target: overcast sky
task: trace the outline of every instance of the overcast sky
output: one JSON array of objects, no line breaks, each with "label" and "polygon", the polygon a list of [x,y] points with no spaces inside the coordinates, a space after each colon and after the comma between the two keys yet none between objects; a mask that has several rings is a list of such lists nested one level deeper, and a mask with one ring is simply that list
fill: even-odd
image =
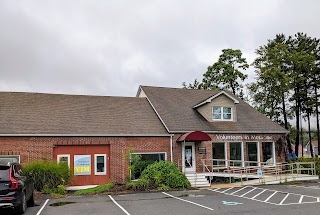
[{"label": "overcast sky", "polygon": [[[239,0],[230,1],[226,0],[199,0],[189,1],[159,0],[133,1],[89,0],[85,1],[49,0],[26,1],[0,0],[0,91],[38,92],[51,93],[122,96],[135,96],[139,85],[181,87],[182,82],[191,82],[196,78],[201,79],[207,67],[215,62],[224,48],[241,49],[250,64],[255,57],[255,49],[264,44],[278,33],[292,35],[299,31],[306,33],[310,36],[320,38],[319,14],[320,0],[253,0],[249,1]],[[248,72],[250,80],[254,79],[252,68]]]}]

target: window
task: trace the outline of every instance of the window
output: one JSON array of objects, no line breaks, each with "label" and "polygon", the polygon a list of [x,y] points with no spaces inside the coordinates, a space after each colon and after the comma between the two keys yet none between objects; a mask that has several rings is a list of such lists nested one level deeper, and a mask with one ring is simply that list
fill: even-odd
[{"label": "window", "polygon": [[213,166],[218,167],[222,166],[226,166],[226,147],[224,142],[213,142],[212,145],[212,150]]},{"label": "window", "polygon": [[57,161],[58,163],[62,162],[66,162],[70,168],[70,155],[68,154],[59,154],[61,155],[57,155]]},{"label": "window", "polygon": [[130,163],[131,169],[130,167],[131,175],[131,179],[137,179],[140,177],[141,173],[148,165],[158,161],[166,160],[166,153],[164,152],[152,152],[148,153],[131,153],[130,156]]},{"label": "window", "polygon": [[20,155],[0,155],[0,162],[5,162],[3,163],[10,162],[15,162],[20,163]]},{"label": "window", "polygon": [[230,120],[231,122],[232,118],[232,108],[230,107],[214,107],[212,108],[213,116],[213,120]]},{"label": "window", "polygon": [[248,162],[247,161],[248,166],[257,166],[258,164],[258,143],[256,142],[247,142],[246,145],[247,156],[247,160]]},{"label": "window", "polygon": [[263,142],[262,145],[263,161],[267,165],[273,165],[275,163],[274,150],[274,146],[273,142]]},{"label": "window", "polygon": [[242,166],[243,161],[242,156],[242,143],[240,142],[231,142],[229,143],[230,147],[230,165],[233,166]]},{"label": "window", "polygon": [[95,175],[106,175],[106,154],[96,154],[94,155],[95,157]]},{"label": "window", "polygon": [[11,167],[7,166],[0,166],[0,182],[3,181],[8,181],[10,177],[9,174],[9,168]]}]

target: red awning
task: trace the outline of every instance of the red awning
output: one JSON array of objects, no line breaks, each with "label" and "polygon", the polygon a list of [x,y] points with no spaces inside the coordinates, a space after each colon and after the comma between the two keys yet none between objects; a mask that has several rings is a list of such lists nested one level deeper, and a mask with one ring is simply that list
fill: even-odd
[{"label": "red awning", "polygon": [[195,131],[187,133],[186,133],[182,135],[178,138],[177,142],[181,142],[185,141],[189,142],[206,141],[211,141],[211,140],[210,136],[206,133],[201,131]]}]

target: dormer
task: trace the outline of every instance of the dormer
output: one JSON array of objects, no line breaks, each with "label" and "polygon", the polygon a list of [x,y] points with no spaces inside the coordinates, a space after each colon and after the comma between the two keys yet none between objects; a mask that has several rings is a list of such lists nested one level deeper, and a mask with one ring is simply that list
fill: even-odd
[{"label": "dormer", "polygon": [[223,90],[215,95],[214,95],[194,106],[193,108],[197,110],[207,121],[212,122],[233,122],[237,121],[237,115],[236,106],[239,102],[239,101],[225,92]]}]

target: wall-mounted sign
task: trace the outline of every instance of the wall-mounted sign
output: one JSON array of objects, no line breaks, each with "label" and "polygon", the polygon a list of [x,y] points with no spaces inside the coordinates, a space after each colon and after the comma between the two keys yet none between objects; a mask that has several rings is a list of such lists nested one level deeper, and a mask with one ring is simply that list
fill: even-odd
[{"label": "wall-mounted sign", "polygon": [[74,175],[91,175],[91,155],[74,155]]},{"label": "wall-mounted sign", "polygon": [[198,149],[198,153],[201,154],[206,154],[206,147],[199,147]]},{"label": "wall-mounted sign", "polygon": [[272,140],[272,136],[268,136],[267,134],[267,136],[257,135],[226,135],[222,134],[224,135],[216,135],[216,139],[221,140]]}]

